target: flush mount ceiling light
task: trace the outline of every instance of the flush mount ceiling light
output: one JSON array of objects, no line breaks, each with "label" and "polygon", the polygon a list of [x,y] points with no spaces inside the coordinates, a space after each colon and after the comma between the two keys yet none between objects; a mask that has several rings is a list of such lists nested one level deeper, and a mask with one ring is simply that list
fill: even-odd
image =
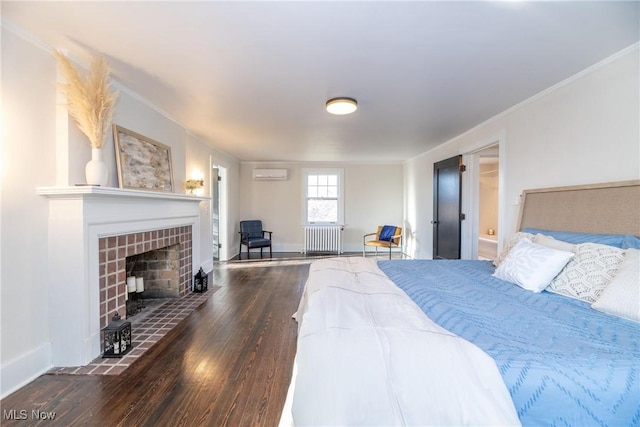
[{"label": "flush mount ceiling light", "polygon": [[344,115],[354,113],[357,109],[357,102],[355,99],[342,97],[330,99],[326,103],[326,108],[327,112],[337,115]]}]

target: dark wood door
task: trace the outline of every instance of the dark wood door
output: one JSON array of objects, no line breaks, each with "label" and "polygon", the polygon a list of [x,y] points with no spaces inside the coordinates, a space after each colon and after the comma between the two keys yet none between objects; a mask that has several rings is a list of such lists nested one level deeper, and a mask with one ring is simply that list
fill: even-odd
[{"label": "dark wood door", "polygon": [[462,156],[456,156],[434,164],[434,194],[433,239],[433,259],[460,259],[461,237],[461,221],[463,217],[461,210],[461,174],[464,168],[462,164]]}]

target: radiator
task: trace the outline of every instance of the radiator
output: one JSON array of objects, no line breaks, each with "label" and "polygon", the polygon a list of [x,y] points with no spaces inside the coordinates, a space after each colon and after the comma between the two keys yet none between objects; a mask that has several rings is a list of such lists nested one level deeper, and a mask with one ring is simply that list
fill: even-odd
[{"label": "radiator", "polygon": [[342,226],[305,226],[304,231],[304,246],[303,253],[334,253],[338,254],[342,253]]}]

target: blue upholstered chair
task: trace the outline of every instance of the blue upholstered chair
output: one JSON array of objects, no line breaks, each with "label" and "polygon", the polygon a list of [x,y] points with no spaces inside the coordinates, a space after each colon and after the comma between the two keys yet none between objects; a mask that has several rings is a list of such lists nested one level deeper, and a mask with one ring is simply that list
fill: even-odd
[{"label": "blue upholstered chair", "polygon": [[[250,249],[255,248],[260,248],[260,254],[262,259],[263,248],[269,247],[270,258],[272,255],[272,244],[271,240],[272,236],[272,232],[270,231],[263,230],[262,221],[260,220],[248,220],[244,221],[240,221],[241,248],[244,244],[247,248],[247,258],[250,258]],[[241,251],[240,252],[240,259],[241,257]],[[266,236],[268,233],[268,239]]]}]

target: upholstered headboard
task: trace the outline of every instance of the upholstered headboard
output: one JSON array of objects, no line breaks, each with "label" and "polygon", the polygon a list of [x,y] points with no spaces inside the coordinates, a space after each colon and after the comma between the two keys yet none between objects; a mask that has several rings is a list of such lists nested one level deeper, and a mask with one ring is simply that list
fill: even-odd
[{"label": "upholstered headboard", "polygon": [[527,227],[559,231],[567,231],[589,233],[616,234],[632,234],[640,237],[640,180],[577,186],[525,190],[522,194],[517,230],[521,230]]}]

